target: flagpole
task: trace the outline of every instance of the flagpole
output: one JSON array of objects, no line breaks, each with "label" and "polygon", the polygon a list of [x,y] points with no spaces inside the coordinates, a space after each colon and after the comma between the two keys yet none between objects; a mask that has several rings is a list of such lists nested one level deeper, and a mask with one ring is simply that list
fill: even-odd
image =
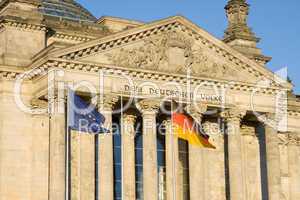
[{"label": "flagpole", "polygon": [[173,192],[174,192],[173,196],[173,200],[176,200],[176,180],[177,178],[175,170],[175,164],[176,166],[175,157],[174,144],[175,140],[173,132],[173,122],[172,118],[173,110],[173,98],[171,101],[171,137],[170,135],[171,140],[171,144],[172,160],[172,166],[173,182]]},{"label": "flagpole", "polygon": [[69,87],[67,90],[67,106],[66,119],[67,117],[66,124],[66,160],[65,167],[66,173],[65,177],[66,179],[66,183],[65,196],[66,200],[69,200],[69,192],[70,188],[69,181],[70,176],[69,171],[69,163],[70,165],[69,156],[69,151],[70,153],[69,144],[70,133],[69,124],[69,110],[70,112],[69,103]]},{"label": "flagpole", "polygon": [[121,165],[122,163],[121,170],[121,188],[122,190],[121,195],[123,200],[125,198],[124,193],[124,162],[123,164],[124,160],[124,153],[123,144],[122,139],[123,141],[122,135],[124,135],[125,129],[124,131],[123,122],[123,92],[121,92],[121,117],[120,121],[121,127],[120,135],[121,139]]}]

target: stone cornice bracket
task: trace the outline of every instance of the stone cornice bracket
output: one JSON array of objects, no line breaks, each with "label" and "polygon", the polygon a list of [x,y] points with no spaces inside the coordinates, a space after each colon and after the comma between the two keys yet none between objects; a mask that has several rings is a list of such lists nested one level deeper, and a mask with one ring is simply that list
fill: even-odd
[{"label": "stone cornice bracket", "polygon": [[112,111],[114,105],[118,102],[119,98],[119,96],[115,95],[106,94],[102,96],[99,96],[99,110],[102,111]]},{"label": "stone cornice bracket", "polygon": [[158,111],[160,107],[161,103],[161,101],[156,99],[144,99],[140,101],[136,104],[136,106],[140,112],[144,115],[147,114],[156,114]]},{"label": "stone cornice bracket", "polygon": [[228,123],[229,122],[241,122],[242,118],[246,115],[246,110],[243,110],[239,108],[231,108],[233,109],[229,109],[225,111],[220,114],[222,118],[226,119]]}]

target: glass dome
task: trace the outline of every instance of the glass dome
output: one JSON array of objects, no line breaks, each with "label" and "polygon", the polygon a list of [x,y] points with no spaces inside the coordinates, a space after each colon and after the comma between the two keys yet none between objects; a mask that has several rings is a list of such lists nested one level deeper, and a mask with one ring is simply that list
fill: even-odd
[{"label": "glass dome", "polygon": [[79,4],[73,0],[41,0],[42,4],[40,8],[39,8],[42,13],[47,16],[51,16],[80,21],[88,21],[92,22],[96,21],[96,18],[87,10]]}]

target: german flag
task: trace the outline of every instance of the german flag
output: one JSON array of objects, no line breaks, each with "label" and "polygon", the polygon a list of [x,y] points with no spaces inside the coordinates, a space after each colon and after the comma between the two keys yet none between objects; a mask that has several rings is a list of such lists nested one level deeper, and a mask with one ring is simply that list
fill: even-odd
[{"label": "german flag", "polygon": [[209,141],[209,136],[200,132],[200,125],[189,115],[185,113],[173,112],[172,115],[172,121],[174,128],[174,133],[177,137],[187,141],[191,144],[199,147],[216,149],[214,148],[216,147],[212,145]]}]

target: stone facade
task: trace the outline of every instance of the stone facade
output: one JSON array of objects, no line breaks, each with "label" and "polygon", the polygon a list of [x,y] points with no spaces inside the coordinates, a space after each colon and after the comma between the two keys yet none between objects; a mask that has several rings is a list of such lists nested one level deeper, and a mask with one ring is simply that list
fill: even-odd
[{"label": "stone facade", "polygon": [[[91,91],[84,87],[78,87],[77,91],[82,97],[90,100],[106,118],[104,126],[110,129],[115,118],[120,119],[122,138],[122,199],[131,200],[138,199],[136,179],[135,130],[137,123],[142,121],[143,199],[212,200],[244,200],[261,199],[280,200],[285,199],[300,200],[300,100],[292,91],[292,84],[282,81],[266,68],[265,64],[271,58],[263,56],[256,46],[258,40],[248,26],[246,19],[249,11],[249,5],[243,0],[230,0],[225,9],[230,23],[222,42],[182,16],[176,16],[146,24],[141,22],[104,16],[98,20],[74,1],[48,1],[2,0],[0,5],[0,200],[28,199],[33,200],[98,199],[113,200],[116,188],[114,162],[114,135],[108,134],[99,136],[68,134],[66,111],[67,103],[66,86],[86,82],[98,89]],[[154,124],[159,123],[164,125],[166,133],[171,132],[172,126],[169,116],[163,113],[162,106],[171,99],[186,106],[185,110],[198,122],[209,136],[216,149],[202,149],[188,144],[188,174],[184,173],[184,165],[179,158],[182,148],[177,138],[168,133],[165,137],[165,168],[158,170],[159,158],[157,151],[158,129]],[[134,100],[122,115],[114,113],[133,95]],[[278,115],[278,97],[284,100],[285,111]],[[51,13],[52,5],[58,5],[56,14]],[[286,127],[278,123],[285,116]],[[200,91],[200,95],[196,92],[191,95],[190,91]],[[92,102],[98,96],[99,101]],[[185,88],[180,92],[178,87]],[[282,92],[287,95],[283,99]]]}]

